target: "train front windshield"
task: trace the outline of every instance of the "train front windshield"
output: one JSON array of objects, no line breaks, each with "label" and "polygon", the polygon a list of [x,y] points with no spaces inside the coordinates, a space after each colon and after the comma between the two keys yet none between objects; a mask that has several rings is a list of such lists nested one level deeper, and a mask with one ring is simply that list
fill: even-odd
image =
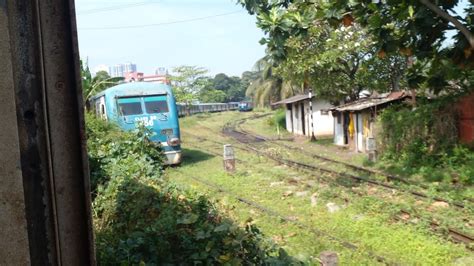
[{"label": "train front windshield", "polygon": [[125,116],[140,115],[143,113],[140,98],[121,98],[119,99],[118,100],[118,104],[121,116]]},{"label": "train front windshield", "polygon": [[146,112],[149,114],[164,113],[168,113],[169,109],[167,101],[166,96],[156,96],[152,97],[145,97],[144,100]]}]

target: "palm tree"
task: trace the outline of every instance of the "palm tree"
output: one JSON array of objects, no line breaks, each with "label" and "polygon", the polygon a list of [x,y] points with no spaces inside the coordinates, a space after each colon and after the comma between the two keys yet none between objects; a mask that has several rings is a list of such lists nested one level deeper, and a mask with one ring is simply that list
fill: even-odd
[{"label": "palm tree", "polygon": [[274,74],[274,66],[271,61],[269,56],[265,56],[257,61],[254,66],[254,71],[260,73],[259,77],[251,83],[246,92],[246,96],[252,98],[256,106],[261,107],[268,106],[272,103],[293,95],[300,91],[300,90],[297,86],[293,86],[292,82],[285,81],[281,78],[275,75]]}]

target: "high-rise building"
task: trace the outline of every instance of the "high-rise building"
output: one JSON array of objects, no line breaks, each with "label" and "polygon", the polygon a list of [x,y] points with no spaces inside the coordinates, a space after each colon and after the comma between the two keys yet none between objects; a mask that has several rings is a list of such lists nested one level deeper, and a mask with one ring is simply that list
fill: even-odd
[{"label": "high-rise building", "polygon": [[137,68],[136,64],[133,64],[129,62],[129,63],[122,64],[118,64],[111,67],[110,68],[110,73],[111,77],[125,77],[126,73],[135,72],[137,72]]},{"label": "high-rise building", "polygon": [[168,74],[168,72],[166,68],[164,67],[158,67],[157,69],[156,67],[155,74],[155,75],[159,75],[163,76]]}]

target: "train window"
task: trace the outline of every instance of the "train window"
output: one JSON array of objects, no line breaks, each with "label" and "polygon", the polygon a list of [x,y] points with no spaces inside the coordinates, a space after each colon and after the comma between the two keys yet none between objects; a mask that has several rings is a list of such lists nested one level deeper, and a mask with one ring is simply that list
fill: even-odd
[{"label": "train window", "polygon": [[120,112],[121,115],[123,116],[138,115],[143,113],[140,98],[120,98],[122,99],[118,99],[118,105]]},{"label": "train window", "polygon": [[146,111],[148,114],[157,113],[165,113],[169,112],[168,104],[167,101],[166,96],[156,96],[154,97],[148,97],[144,98]]}]

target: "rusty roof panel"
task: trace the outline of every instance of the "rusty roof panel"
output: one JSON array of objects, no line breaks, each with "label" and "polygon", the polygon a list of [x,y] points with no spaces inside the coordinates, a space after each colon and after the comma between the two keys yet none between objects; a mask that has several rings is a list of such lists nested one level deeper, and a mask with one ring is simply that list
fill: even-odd
[{"label": "rusty roof panel", "polygon": [[394,92],[387,94],[382,97],[371,97],[360,99],[356,101],[344,104],[330,110],[333,110],[341,112],[348,111],[359,111],[376,106],[402,99],[410,96],[406,92],[402,91],[398,92]]}]

